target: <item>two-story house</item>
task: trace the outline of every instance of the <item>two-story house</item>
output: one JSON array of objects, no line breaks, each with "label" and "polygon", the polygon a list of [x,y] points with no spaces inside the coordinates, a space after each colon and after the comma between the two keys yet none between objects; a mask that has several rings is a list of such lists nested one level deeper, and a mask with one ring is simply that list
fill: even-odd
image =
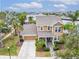
[{"label": "two-story house", "polygon": [[36,21],[37,33],[38,39],[41,38],[45,39],[46,43],[47,46],[49,43],[53,43],[55,41],[59,41],[59,37],[63,34],[63,26],[62,21],[60,17],[56,16],[52,15],[54,16],[51,15],[49,16],[36,16]]},{"label": "two-story house", "polygon": [[21,32],[22,37],[23,35],[24,40],[32,40],[36,38],[37,36],[38,40],[41,38],[43,38],[45,40],[46,44],[47,47],[48,43],[53,43],[55,41],[59,41],[59,37],[63,34],[63,24],[61,23],[63,23],[60,17],[52,15],[47,16],[45,15],[41,15],[39,16],[34,16],[36,20],[36,24],[28,24],[28,23],[23,25],[24,30],[22,31],[24,32]]}]

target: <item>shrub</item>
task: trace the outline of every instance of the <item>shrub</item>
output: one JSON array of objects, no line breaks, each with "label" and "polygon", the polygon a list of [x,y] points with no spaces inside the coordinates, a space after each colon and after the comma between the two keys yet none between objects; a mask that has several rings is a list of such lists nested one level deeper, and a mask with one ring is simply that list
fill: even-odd
[{"label": "shrub", "polygon": [[54,51],[57,50],[59,50],[59,45],[56,43],[54,43],[53,47]]},{"label": "shrub", "polygon": [[50,49],[45,47],[44,50],[45,51],[50,51]]},{"label": "shrub", "polygon": [[59,50],[59,47],[55,46],[53,48],[54,51]]},{"label": "shrub", "polygon": [[57,41],[53,43],[60,44],[64,44],[64,42],[62,41]]},{"label": "shrub", "polygon": [[45,41],[42,39],[38,39],[40,40],[36,40],[36,45],[35,43],[36,47],[36,50],[40,50],[44,48],[45,46]]},{"label": "shrub", "polygon": [[59,50],[55,53],[57,53],[57,56],[64,58],[71,57],[71,54],[70,56],[71,51],[67,49],[65,50]]}]

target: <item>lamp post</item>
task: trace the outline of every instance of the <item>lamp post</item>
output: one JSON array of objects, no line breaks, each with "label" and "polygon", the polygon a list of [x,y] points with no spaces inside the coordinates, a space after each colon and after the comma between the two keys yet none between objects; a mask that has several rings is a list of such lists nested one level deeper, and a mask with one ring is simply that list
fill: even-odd
[{"label": "lamp post", "polygon": [[11,59],[10,48],[9,46],[8,49],[10,59]]}]

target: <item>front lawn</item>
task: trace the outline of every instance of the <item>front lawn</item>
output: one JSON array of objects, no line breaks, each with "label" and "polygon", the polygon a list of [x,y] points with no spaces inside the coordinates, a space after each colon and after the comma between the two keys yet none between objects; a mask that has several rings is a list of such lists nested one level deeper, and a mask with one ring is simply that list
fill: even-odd
[{"label": "front lawn", "polygon": [[2,48],[0,48],[0,55],[9,55],[9,52],[7,47],[10,47],[10,52],[12,56],[17,55],[19,52],[20,48],[21,47],[17,45],[18,40],[19,42],[19,37],[17,36],[12,36],[8,38],[3,41],[4,47]]}]

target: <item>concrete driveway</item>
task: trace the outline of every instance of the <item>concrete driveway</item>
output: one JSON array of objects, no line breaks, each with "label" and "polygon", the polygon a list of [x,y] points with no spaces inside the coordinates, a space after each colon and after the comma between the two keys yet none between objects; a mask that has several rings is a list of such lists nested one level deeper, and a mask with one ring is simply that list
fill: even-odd
[{"label": "concrete driveway", "polygon": [[35,41],[33,40],[29,40],[31,41],[26,40],[26,42],[25,40],[21,48],[20,52],[18,56],[19,59],[35,59]]}]

